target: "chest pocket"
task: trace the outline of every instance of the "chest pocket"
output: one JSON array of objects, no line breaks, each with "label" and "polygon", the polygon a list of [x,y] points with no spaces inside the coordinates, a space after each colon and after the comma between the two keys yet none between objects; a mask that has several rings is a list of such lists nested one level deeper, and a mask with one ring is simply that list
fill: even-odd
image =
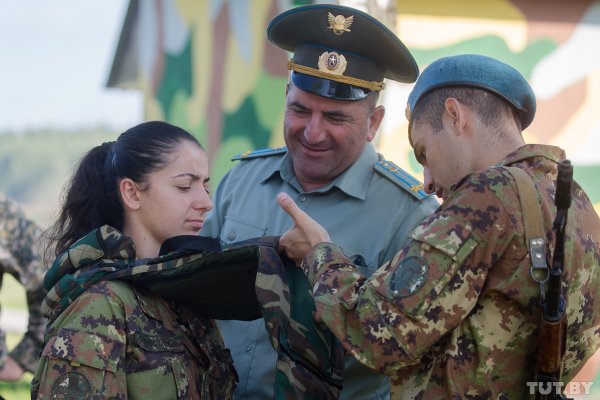
[{"label": "chest pocket", "polygon": [[464,278],[458,275],[461,266],[479,243],[470,226],[458,224],[448,225],[446,220],[442,217],[425,227],[421,226],[415,229],[410,236],[413,241],[412,245],[404,252],[392,261],[387,267],[377,273],[384,282],[377,290],[382,296],[389,300],[408,315],[418,319],[424,315],[436,299],[449,290],[454,290],[462,284]]},{"label": "chest pocket", "polygon": [[[150,393],[152,398],[190,399],[189,380],[195,378],[188,375],[188,370],[185,366],[186,348],[181,338],[171,331],[174,323],[169,316],[172,311],[163,300],[140,292],[135,288],[133,291],[143,314],[138,316],[142,321],[143,331],[133,332],[129,338],[130,343],[128,347],[127,376],[128,398],[133,399],[146,399]],[[163,325],[171,327],[164,330]]]},{"label": "chest pocket", "polygon": [[127,379],[128,395],[130,399],[146,399],[150,393],[152,398],[167,398],[190,399],[188,380],[193,377],[188,377],[183,358],[184,346],[176,337],[153,336],[141,333],[134,333],[133,338],[135,346],[141,350],[140,361],[145,367],[138,371],[127,373]]},{"label": "chest pocket", "polygon": [[221,241],[227,244],[265,235],[267,221],[262,221],[251,220],[248,218],[242,218],[232,215],[226,215],[220,237]]}]

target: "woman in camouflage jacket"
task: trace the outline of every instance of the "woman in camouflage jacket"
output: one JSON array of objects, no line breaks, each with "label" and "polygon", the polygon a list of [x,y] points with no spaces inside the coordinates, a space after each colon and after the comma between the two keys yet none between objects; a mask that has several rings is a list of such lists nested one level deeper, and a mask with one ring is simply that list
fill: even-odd
[{"label": "woman in camouflage jacket", "polygon": [[116,141],[97,146],[84,156],[70,183],[59,218],[51,230],[54,249],[58,257],[46,275],[44,283],[49,292],[44,302],[44,310],[49,318],[44,347],[31,387],[32,399],[67,398],[134,398],[220,399],[231,397],[237,378],[229,352],[225,347],[215,321],[193,314],[187,307],[162,298],[122,281],[102,280],[98,278],[107,271],[125,267],[138,260],[156,257],[164,240],[177,235],[196,235],[202,226],[206,212],[213,207],[207,191],[208,171],[207,156],[199,143],[188,132],[163,122],[147,122],[134,127],[123,133]]}]

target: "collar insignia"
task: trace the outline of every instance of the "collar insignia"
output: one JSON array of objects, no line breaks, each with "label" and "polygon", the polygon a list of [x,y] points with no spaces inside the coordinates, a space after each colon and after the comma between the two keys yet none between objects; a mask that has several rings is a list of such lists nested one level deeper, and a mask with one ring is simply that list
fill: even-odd
[{"label": "collar insignia", "polygon": [[353,22],[353,15],[347,18],[342,15],[335,16],[328,12],[328,22],[329,24],[328,29],[330,29],[337,35],[341,35],[345,32],[352,32],[349,28]]},{"label": "collar insignia", "polygon": [[319,70],[337,75],[342,75],[345,71],[347,66],[347,62],[344,56],[334,51],[322,53],[318,61],[318,66]]}]

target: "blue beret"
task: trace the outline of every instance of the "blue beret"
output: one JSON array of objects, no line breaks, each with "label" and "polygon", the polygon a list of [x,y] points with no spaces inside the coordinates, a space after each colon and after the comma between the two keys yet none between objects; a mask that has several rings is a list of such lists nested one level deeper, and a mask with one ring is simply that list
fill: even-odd
[{"label": "blue beret", "polygon": [[374,91],[382,90],[384,86],[384,77],[402,82],[414,82],[418,75],[418,67],[412,55],[395,34],[370,15],[354,8],[329,4],[315,4],[304,6],[294,7],[274,17],[267,27],[267,36],[270,42],[282,49],[294,53],[288,64],[293,84],[303,90],[321,96],[341,100],[357,100],[365,97]]},{"label": "blue beret", "polygon": [[406,115],[410,122],[412,122],[412,112],[422,97],[433,90],[445,87],[474,87],[489,91],[501,97],[515,108],[520,119],[523,130],[533,121],[536,109],[536,100],[533,91],[525,78],[514,68],[493,58],[474,54],[462,54],[438,59],[425,68],[421,74],[409,96]]}]

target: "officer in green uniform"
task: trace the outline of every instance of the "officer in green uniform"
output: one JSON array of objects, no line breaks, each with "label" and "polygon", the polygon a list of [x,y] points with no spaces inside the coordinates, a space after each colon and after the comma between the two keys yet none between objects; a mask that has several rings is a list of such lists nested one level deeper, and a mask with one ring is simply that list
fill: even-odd
[{"label": "officer in green uniform", "polygon": [[[358,265],[363,274],[369,275],[382,263],[390,259],[405,243],[408,233],[438,206],[437,202],[425,194],[419,182],[377,153],[371,143],[384,116],[385,109],[377,104],[379,92],[384,88],[384,78],[413,83],[419,72],[412,56],[396,36],[371,16],[352,8],[332,5],[312,5],[291,9],[274,18],[267,28],[268,39],[282,49],[294,53],[288,64],[291,74],[286,90],[284,129],[285,148],[259,150],[234,157],[240,161],[221,180],[214,196],[214,209],[208,216],[201,234],[220,238],[225,244],[264,235],[278,236],[292,226],[292,220],[276,205],[276,194],[282,191],[288,193],[301,208],[325,226],[335,240]],[[272,348],[262,320],[250,321],[219,321],[227,348],[231,350],[239,378],[235,398],[273,399],[277,354]],[[383,376],[372,372],[348,355],[346,361],[341,399],[383,399],[389,397],[389,380]]]},{"label": "officer in green uniform", "polygon": [[[400,385],[402,399],[528,399],[536,380],[536,357],[550,343],[538,343],[543,298],[551,292],[541,283],[559,243],[553,224],[557,214],[555,203],[558,162],[566,157],[563,150],[554,146],[524,143],[521,131],[532,122],[536,108],[535,96],[526,80],[516,69],[495,59],[479,55],[469,54],[439,58],[423,71],[409,97],[409,137],[417,159],[425,167],[425,190],[445,199],[438,210],[410,234],[410,240],[397,255],[368,278],[334,243],[339,239],[330,237],[283,193],[279,199],[298,225],[281,238],[280,243],[295,260],[303,259],[302,266],[314,290],[317,321],[325,323],[350,352],[373,369],[391,375]],[[600,310],[597,305],[600,288],[600,220],[584,190],[573,181],[572,202],[566,224],[562,290],[568,327],[562,364],[563,384],[570,381],[600,346]],[[539,233],[530,237],[535,224]]]}]

